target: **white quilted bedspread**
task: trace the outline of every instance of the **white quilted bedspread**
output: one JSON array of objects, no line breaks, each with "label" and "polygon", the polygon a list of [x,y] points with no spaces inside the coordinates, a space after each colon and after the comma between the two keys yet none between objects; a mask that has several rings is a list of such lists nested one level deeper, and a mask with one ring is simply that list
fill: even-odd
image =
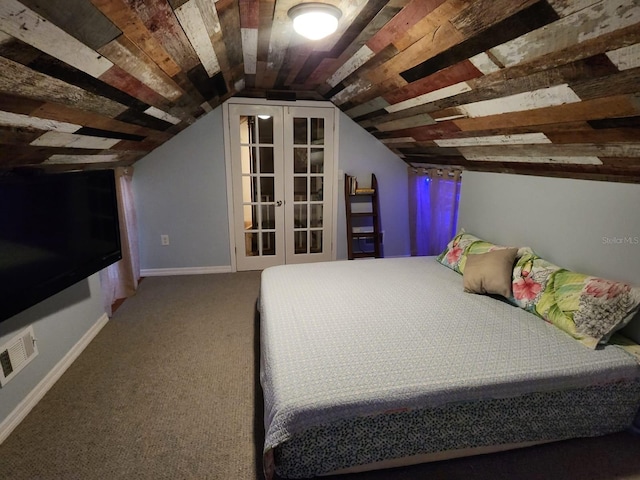
[{"label": "white quilted bedspread", "polygon": [[640,367],[626,352],[612,346],[592,351],[539,318],[521,309],[490,297],[463,293],[462,276],[436,262],[433,256],[389,259],[348,261],[274,267],[263,271],[260,298],[261,328],[261,378],[265,399],[266,450],[272,448],[297,432],[341,418],[378,413],[399,408],[414,408],[481,399],[507,397],[535,391],[575,388],[640,377]]}]

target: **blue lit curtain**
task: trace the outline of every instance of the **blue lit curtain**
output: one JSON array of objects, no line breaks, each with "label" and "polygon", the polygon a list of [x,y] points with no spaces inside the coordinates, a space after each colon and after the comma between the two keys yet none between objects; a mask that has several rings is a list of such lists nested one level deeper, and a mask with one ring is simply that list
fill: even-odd
[{"label": "blue lit curtain", "polygon": [[459,201],[461,185],[461,170],[436,169],[420,169],[409,167],[409,185],[411,252],[412,256],[439,255],[456,233]]}]

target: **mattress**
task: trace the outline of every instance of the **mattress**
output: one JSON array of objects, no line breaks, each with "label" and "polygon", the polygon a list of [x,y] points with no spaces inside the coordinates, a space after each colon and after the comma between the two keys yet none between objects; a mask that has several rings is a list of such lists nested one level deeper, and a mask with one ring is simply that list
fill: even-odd
[{"label": "mattress", "polygon": [[[406,430],[418,422],[423,433],[426,428],[454,438],[450,448],[466,448],[482,444],[539,441],[607,433],[629,427],[640,404],[640,367],[633,357],[615,345],[591,351],[552,325],[509,303],[492,297],[463,293],[461,276],[436,262],[434,256],[277,266],[263,271],[260,294],[261,376],[265,405],[265,458],[282,476],[305,477],[337,471],[359,464],[383,461],[378,450],[390,458],[423,454],[442,446],[443,440],[416,433],[408,446]],[[542,410],[551,403],[588,405],[598,402],[596,410],[568,411],[561,429],[540,428],[533,438],[530,433],[533,416],[544,418]],[[498,424],[509,409],[513,418],[527,417],[508,426],[507,431],[521,433],[500,439],[489,438],[491,432],[474,432],[472,441],[466,428],[442,429],[441,421],[490,425],[487,418]],[[355,442],[358,431],[370,443],[352,454],[337,453],[334,445]],[[394,430],[400,443],[390,451]],[[334,452],[322,459],[323,445]],[[576,415],[598,417],[576,422]]]}]

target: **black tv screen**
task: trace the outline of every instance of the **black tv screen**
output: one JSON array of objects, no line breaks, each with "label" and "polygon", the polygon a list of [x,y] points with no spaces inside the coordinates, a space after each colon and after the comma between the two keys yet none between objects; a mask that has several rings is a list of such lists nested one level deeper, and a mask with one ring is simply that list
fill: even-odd
[{"label": "black tv screen", "polygon": [[111,169],[94,171],[24,175],[9,173],[0,176],[0,322],[16,314],[121,259],[121,249],[114,173]]}]

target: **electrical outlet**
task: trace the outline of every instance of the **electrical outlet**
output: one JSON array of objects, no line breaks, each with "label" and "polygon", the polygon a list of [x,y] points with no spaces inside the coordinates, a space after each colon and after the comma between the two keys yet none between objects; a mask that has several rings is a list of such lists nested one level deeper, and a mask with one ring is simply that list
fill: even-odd
[{"label": "electrical outlet", "polygon": [[165,246],[170,245],[169,236],[165,234],[162,234],[161,237],[161,245]]}]

